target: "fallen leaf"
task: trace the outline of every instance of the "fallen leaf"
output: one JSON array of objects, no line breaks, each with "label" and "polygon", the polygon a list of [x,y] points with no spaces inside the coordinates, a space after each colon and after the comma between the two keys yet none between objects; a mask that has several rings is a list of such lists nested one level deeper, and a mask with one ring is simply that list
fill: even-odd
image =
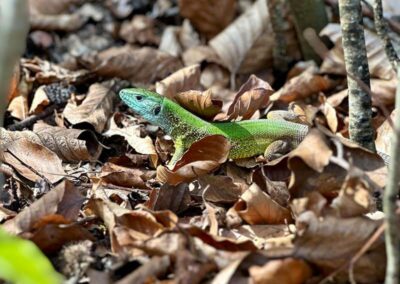
[{"label": "fallen leaf", "polygon": [[4,229],[13,234],[19,234],[31,231],[36,223],[40,221],[43,217],[54,214],[60,215],[68,221],[75,221],[77,218],[82,205],[85,199],[80,193],[78,188],[74,186],[71,182],[64,180],[53,189],[47,193],[28,207],[23,210],[14,218],[6,222],[3,226]]},{"label": "fallen leaf", "polygon": [[157,169],[157,179],[165,183],[172,185],[176,185],[182,182],[189,182],[196,178],[214,170],[221,164],[227,160],[229,154],[230,146],[229,142],[223,135],[212,135],[203,138],[193,143],[183,156],[176,164],[172,170],[165,167],[159,166]]},{"label": "fallen leaf", "polygon": [[154,20],[149,17],[142,15],[135,15],[131,21],[124,21],[119,32],[119,36],[127,42],[132,44],[136,43],[154,45],[159,45],[160,39],[156,34],[155,25]]},{"label": "fallen leaf", "polygon": [[71,103],[68,103],[65,108],[63,113],[66,119],[75,126],[84,124],[88,124],[92,126],[100,134],[104,129],[108,119],[111,114],[113,110],[113,101],[115,97],[115,93],[110,89],[98,83],[96,83],[90,86],[88,93],[85,98],[81,105],[77,106]]},{"label": "fallen leaf", "polygon": [[147,203],[147,206],[153,210],[157,211],[162,210],[170,210],[175,213],[178,214],[184,211],[189,208],[191,200],[188,185],[182,182],[180,185],[174,186],[166,184],[162,185],[160,189],[153,189],[152,193],[150,194],[150,198]]},{"label": "fallen leaf", "polygon": [[204,190],[203,195],[204,200],[209,202],[218,203],[231,203],[231,204],[237,201],[242,193],[246,190],[241,184],[235,183],[233,181],[230,177],[224,176],[219,176],[205,175],[198,179],[199,183]]},{"label": "fallen leaf", "polygon": [[212,99],[212,92],[209,88],[209,90],[203,92],[199,91],[188,91],[177,94],[174,97],[177,102],[183,107],[196,115],[205,119],[211,119],[221,112],[222,107],[223,103],[219,100]]},{"label": "fallen leaf", "polygon": [[34,182],[38,181],[43,178],[47,179],[47,181],[53,184],[63,179],[66,174],[62,166],[62,162],[56,154],[47,148],[43,146],[30,141],[24,138],[20,138],[7,145],[2,156],[0,155],[2,162],[6,163],[13,167],[16,171],[27,179]]},{"label": "fallen leaf", "polygon": [[298,76],[292,78],[284,84],[285,85],[271,96],[271,100],[274,101],[279,100],[285,102],[291,102],[297,100],[303,99],[317,93],[326,91],[333,87],[333,81],[328,78],[329,77],[318,75],[317,73],[317,69],[315,66],[311,66]]},{"label": "fallen leaf", "polygon": [[209,44],[215,51],[221,59],[224,64],[232,73],[236,73],[246,55],[255,42],[264,31],[269,31],[270,35],[272,32],[272,28],[269,21],[269,16],[267,6],[265,0],[257,0],[250,9],[249,9],[238,18],[224,30],[212,39]]},{"label": "fallen leaf", "polygon": [[[331,216],[326,216],[323,218],[319,218],[309,211],[300,215],[296,221],[298,230],[298,234],[294,241],[295,247],[295,257],[299,257],[308,261],[316,265],[328,273],[337,269],[351,260],[354,256],[365,244],[382,223],[381,221],[371,220],[363,216],[351,218],[338,218]],[[378,283],[383,281],[385,273],[385,267],[386,259],[383,238],[378,238],[372,246],[354,265],[353,274],[354,279],[358,282],[373,283]],[[344,281],[348,276],[348,272],[345,270],[341,273]]]},{"label": "fallen leaf", "polygon": [[240,200],[234,205],[234,209],[238,212],[239,216],[249,224],[282,224],[286,222],[290,222],[292,219],[290,211],[288,209],[281,206],[273,200],[272,200],[270,196],[262,191],[256,184],[252,184],[247,191],[244,192],[240,198]]},{"label": "fallen leaf", "polygon": [[74,5],[82,1],[80,0],[61,0],[57,1],[47,0],[29,0],[29,5],[31,10],[38,12],[42,14],[52,15],[56,15],[65,12]]},{"label": "fallen leaf", "polygon": [[213,1],[205,0],[196,1],[184,0],[179,0],[179,9],[180,13],[183,17],[188,18],[197,30],[208,38],[211,38],[217,34],[227,26],[233,19],[235,15],[236,9],[236,1],[232,0],[211,0]]},{"label": "fallen leaf", "polygon": [[261,266],[253,266],[249,268],[250,278],[251,276],[252,283],[257,284],[267,283],[276,284],[280,283],[293,284],[300,284],[304,283],[311,278],[312,274],[312,269],[304,260],[292,258],[286,258],[282,260],[274,260],[268,261],[265,265]]},{"label": "fallen leaf", "polygon": [[179,70],[167,77],[161,81],[156,83],[156,92],[170,99],[173,99],[175,95],[181,92],[192,90],[199,89],[200,85],[200,65],[196,64],[196,65],[189,66]]},{"label": "fallen leaf", "polygon": [[[386,119],[384,123],[377,129],[377,135],[376,142],[375,140],[377,150],[387,154],[391,153],[391,149],[393,133],[394,131],[392,126],[388,119]],[[390,115],[390,119],[395,122],[396,109],[395,111],[394,109]]]},{"label": "fallen leaf", "polygon": [[251,75],[245,84],[244,83],[236,94],[234,100],[230,106],[227,115],[229,120],[243,120],[250,119],[256,111],[267,106],[269,102],[269,98],[273,91],[273,90],[269,84],[254,75]]},{"label": "fallen leaf", "polygon": [[96,73],[98,76],[113,77],[117,77],[128,80],[135,85],[148,85],[166,77],[180,68],[181,64],[177,58],[169,54],[150,47],[144,47],[139,49],[135,49],[128,45],[121,47],[115,47],[102,51],[98,55],[93,61],[89,62],[89,69]]}]

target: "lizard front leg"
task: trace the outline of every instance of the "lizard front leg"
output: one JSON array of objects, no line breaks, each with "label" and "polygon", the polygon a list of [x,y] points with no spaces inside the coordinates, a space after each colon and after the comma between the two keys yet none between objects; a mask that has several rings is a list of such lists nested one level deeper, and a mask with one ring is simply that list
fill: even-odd
[{"label": "lizard front leg", "polygon": [[264,153],[264,156],[267,161],[273,160],[282,156],[283,155],[287,154],[291,149],[290,144],[288,141],[284,140],[277,140],[268,145]]},{"label": "lizard front leg", "polygon": [[168,164],[168,168],[171,169],[175,166],[176,163],[180,160],[187,149],[185,147],[182,138],[178,138],[174,141],[175,151],[171,159]]}]

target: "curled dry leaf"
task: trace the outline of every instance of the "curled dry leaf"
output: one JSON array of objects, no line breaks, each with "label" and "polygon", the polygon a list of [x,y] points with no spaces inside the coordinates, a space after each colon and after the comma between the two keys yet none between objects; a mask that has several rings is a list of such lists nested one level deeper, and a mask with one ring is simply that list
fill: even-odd
[{"label": "curled dry leaf", "polygon": [[110,89],[106,87],[101,84],[96,83],[90,86],[88,93],[86,97],[83,101],[81,105],[77,106],[70,102],[66,106],[63,113],[65,117],[68,121],[74,125],[87,124],[91,125],[98,133],[102,132],[113,110],[113,101],[115,98],[115,93]]},{"label": "curled dry leaf", "polygon": [[203,92],[199,91],[188,91],[181,93],[175,95],[174,97],[177,102],[186,109],[195,114],[203,118],[207,119],[211,119],[216,116],[220,112],[222,108],[223,102],[219,100],[212,99],[212,92],[209,88],[209,90]]},{"label": "curled dry leaf", "polygon": [[304,260],[292,258],[286,258],[281,260],[273,260],[269,261],[263,266],[253,266],[249,268],[249,273],[252,280],[252,283],[256,284],[269,283],[280,283],[301,284],[306,282],[311,277],[313,273],[311,268]]},{"label": "curled dry leaf", "polygon": [[161,211],[154,213],[149,211],[131,210],[125,209],[109,201],[97,198],[92,198],[86,207],[95,213],[94,214],[103,220],[111,236],[111,243],[113,251],[116,252],[124,251],[137,241],[141,241],[148,240],[164,230],[173,228],[177,222],[177,216],[170,211]]},{"label": "curled dry leaf", "polygon": [[281,206],[276,202],[267,194],[260,189],[254,182],[248,190],[243,193],[239,200],[234,206],[234,208],[238,213],[243,220],[250,224],[283,224],[292,220],[290,210]]},{"label": "curled dry leaf", "polygon": [[235,98],[228,110],[227,116],[229,120],[243,120],[250,119],[257,110],[264,108],[268,105],[270,96],[273,92],[273,90],[269,84],[254,75],[251,75],[246,83],[242,85],[238,92],[236,93]]},{"label": "curled dry leaf", "polygon": [[189,189],[188,184],[182,183],[176,186],[165,184],[159,189],[155,189],[151,192],[149,201],[147,202],[147,206],[156,211],[163,210],[170,210],[177,214],[182,212],[189,208],[191,201]]},{"label": "curled dry leaf", "polygon": [[122,157],[118,159],[113,159],[113,161],[105,163],[102,167],[100,177],[102,182],[106,184],[112,184],[125,187],[141,188],[143,189],[147,188],[146,181],[156,176],[154,170],[147,170],[134,168],[130,159],[126,157]]},{"label": "curled dry leaf", "polygon": [[157,179],[165,183],[172,185],[176,185],[182,182],[188,182],[193,180],[198,177],[215,170],[218,166],[227,160],[229,154],[230,146],[229,142],[223,135],[212,135],[201,139],[193,143],[183,156],[176,164],[172,170],[167,169],[166,167],[160,166],[157,169]]},{"label": "curled dry leaf", "polygon": [[91,161],[95,160],[99,157],[102,148],[100,146],[95,135],[91,132],[87,130],[68,129],[50,126],[43,123],[39,123],[34,125],[34,131],[8,131],[0,128],[0,147],[6,147],[7,144],[20,139],[24,138],[32,142],[46,147],[55,153],[64,161],[78,161],[87,160]]},{"label": "curled dry leaf", "polygon": [[121,128],[117,125],[119,118],[120,120],[120,115],[116,114],[112,117],[109,129],[102,135],[109,137],[117,135],[124,137],[127,142],[136,152],[142,154],[149,155],[153,166],[156,166],[158,162],[158,156],[154,145],[152,139],[148,136],[144,137],[140,137],[141,133],[140,132],[140,126],[136,125]]},{"label": "curled dry leaf", "polygon": [[[339,166],[334,163],[330,162],[333,152],[330,148],[332,144],[328,142],[327,136],[325,136],[320,132],[313,128],[300,145],[293,151],[289,155],[288,167],[292,170],[292,174],[289,189],[293,197],[299,197],[304,196],[308,193],[317,190],[324,195],[330,195],[341,188],[347,174],[347,170]],[[373,183],[368,182],[370,188],[375,190],[377,186],[383,188],[386,182],[387,173],[387,169],[382,159],[377,154],[360,147],[356,144],[327,132],[325,134],[338,142],[337,145],[341,145],[339,150],[343,150],[343,158],[351,157],[352,161],[352,165],[364,172]]]},{"label": "curled dry leaf", "polygon": [[333,87],[333,82],[329,78],[325,76],[321,76],[317,74],[318,69],[314,66],[311,66],[298,76],[292,78],[279,90],[271,96],[271,100],[275,101],[278,100],[285,102],[291,102],[295,100],[303,99],[317,93],[325,91]]},{"label": "curled dry leaf", "polygon": [[203,199],[209,202],[218,203],[233,203],[237,201],[242,193],[247,189],[242,185],[244,184],[238,183],[234,183],[230,177],[226,176],[218,176],[206,175],[199,178],[198,180],[203,190]]},{"label": "curled dry leaf", "polygon": [[181,63],[177,58],[167,53],[158,50],[154,48],[144,47],[139,49],[135,49],[128,45],[121,47],[114,47],[106,50],[99,53],[97,57],[89,63],[89,68],[99,76],[112,77],[117,77],[128,80],[132,83],[138,85],[147,85],[164,78],[175,71],[181,68]]},{"label": "curled dry leaf", "polygon": [[169,26],[164,29],[164,30],[160,40],[159,49],[160,51],[165,52],[171,55],[176,57],[180,56],[182,52],[182,48],[179,41],[178,36],[179,28],[178,28],[174,26]]},{"label": "curled dry leaf", "polygon": [[31,114],[37,114],[42,112],[45,108],[47,106],[50,104],[50,101],[46,93],[45,88],[47,86],[43,85],[36,90],[36,91],[33,98],[29,112]]},{"label": "curled dry leaf", "polygon": [[16,64],[14,68],[12,76],[10,81],[7,98],[8,102],[12,100],[14,98],[18,96],[19,96],[19,92],[18,88],[20,81],[20,68],[19,64]]},{"label": "curled dry leaf", "polygon": [[[338,218],[331,216],[326,216],[323,218],[318,218],[312,211],[306,211],[298,217],[296,221],[298,230],[298,234],[294,242],[295,246],[295,256],[302,258],[328,271],[333,271],[348,263],[351,258],[362,248],[381,224],[381,221],[371,220],[363,216],[352,218]],[[385,274],[385,265],[386,261],[383,238],[377,238],[372,246],[354,265],[354,278],[357,282],[372,283],[378,283],[382,282]],[[348,273],[345,269],[341,275],[348,278]]]},{"label": "curled dry leaf", "polygon": [[56,214],[51,215],[47,215],[43,217],[37,222],[33,226],[33,231],[29,238],[32,241],[44,252],[50,254],[59,252],[62,247],[67,244],[72,242],[76,242],[86,240],[94,240],[94,238],[89,231],[78,223],[73,223],[65,218],[64,216]]},{"label": "curled dry leaf", "polygon": [[14,218],[6,222],[2,227],[9,232],[13,234],[18,234],[30,232],[39,221],[46,216],[55,214],[63,216],[67,221],[75,221],[77,218],[82,205],[85,199],[81,194],[78,188],[73,185],[70,181],[64,180],[53,189],[47,193],[28,207],[23,210]]},{"label": "curled dry leaf", "polygon": [[199,64],[204,61],[218,64],[223,65],[223,64],[217,53],[216,53],[212,47],[206,46],[201,45],[199,46],[195,46],[187,50],[182,54],[182,58],[185,65],[188,66],[196,64]]},{"label": "curled dry leaf", "polygon": [[[387,80],[391,79],[396,76],[391,65],[387,58],[384,48],[380,39],[376,34],[366,29],[364,29],[367,54],[369,64],[369,68],[371,76]],[[342,44],[341,41],[341,30],[339,24],[328,24],[320,33],[321,36],[327,36],[335,43],[335,47],[331,49],[321,65],[321,72],[346,75]]]},{"label": "curled dry leaf", "polygon": [[123,21],[119,34],[120,37],[129,43],[138,43],[143,44],[158,45],[160,41],[159,37],[156,34],[155,25],[154,20],[146,16],[142,15],[135,15],[131,21]]},{"label": "curled dry leaf", "polygon": [[27,71],[28,75],[27,74],[28,80],[42,84],[46,84],[63,81],[67,83],[75,83],[84,81],[87,77],[89,71],[83,70],[71,71],[50,62],[37,58],[31,59],[27,59],[21,58],[21,67]]},{"label": "curled dry leaf", "polygon": [[76,31],[84,25],[88,19],[88,17],[80,13],[66,14],[54,15],[50,15],[40,14],[34,12],[30,14],[30,24],[32,29],[42,30],[49,31],[62,31],[69,32]]},{"label": "curled dry leaf", "polygon": [[361,216],[368,213],[376,211],[375,204],[373,198],[372,193],[369,186],[363,178],[363,177],[359,175],[359,172],[354,170],[354,168],[351,168],[346,178],[340,191],[338,196],[332,201],[332,205],[337,211],[339,216],[343,218],[347,218],[352,217]]},{"label": "curled dry leaf", "polygon": [[[63,179],[66,174],[62,166],[62,162],[56,154],[47,148],[39,144],[32,142],[25,138],[19,138],[5,145],[5,146],[3,155],[0,155],[2,162],[6,163],[13,167],[16,171],[27,179],[34,182],[44,178],[51,183],[55,183]],[[3,131],[1,131],[1,135],[3,135]]]},{"label": "curled dry leaf", "polygon": [[224,30],[211,40],[209,44],[217,53],[225,65],[231,72],[236,73],[246,55],[255,42],[264,31],[268,30],[270,35],[273,32],[269,20],[269,16],[266,1],[264,0],[257,0],[250,9],[249,9],[244,13]]},{"label": "curled dry leaf", "polygon": [[[394,131],[394,130],[388,119],[386,119],[384,123],[377,129],[377,135],[376,142],[375,140],[377,150],[387,154],[390,153],[392,143],[392,139]],[[393,110],[389,118],[393,121],[395,121],[396,110]]]},{"label": "curled dry leaf", "polygon": [[50,0],[29,0],[29,6],[31,11],[37,12],[41,14],[50,15],[56,15],[65,12],[74,5],[79,3],[83,1],[81,0],[60,0],[56,1]]},{"label": "curled dry leaf", "polygon": [[196,64],[195,65],[189,66],[179,70],[169,76],[161,81],[156,83],[156,92],[168,98],[172,99],[177,94],[181,92],[192,90],[199,89],[200,85],[200,73],[201,75],[200,65]]},{"label": "curled dry leaf", "polygon": [[179,0],[179,6],[180,12],[183,17],[188,18],[197,30],[208,38],[211,38],[217,34],[227,26],[233,19],[235,15],[236,9],[236,0],[200,0],[196,1],[184,0]]}]

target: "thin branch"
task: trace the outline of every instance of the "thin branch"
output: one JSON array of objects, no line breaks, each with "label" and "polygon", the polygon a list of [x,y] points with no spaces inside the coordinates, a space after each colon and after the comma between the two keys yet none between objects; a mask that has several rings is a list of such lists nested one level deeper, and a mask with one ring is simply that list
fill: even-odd
[{"label": "thin branch", "polygon": [[389,169],[388,182],[384,194],[384,212],[386,217],[385,219],[386,225],[385,234],[387,261],[385,283],[388,284],[400,283],[400,230],[399,232],[400,217],[397,213],[397,197],[399,193],[400,171],[400,155],[399,151],[400,143],[400,65],[398,65],[397,75],[398,77],[398,84],[396,94],[395,130],[393,134],[391,148],[391,162]]},{"label": "thin branch", "polygon": [[397,71],[397,66],[399,63],[399,58],[391,42],[391,40],[388,34],[388,30],[389,30],[388,24],[384,18],[383,16],[382,1],[380,0],[375,0],[374,3],[373,7],[374,15],[374,21],[376,30],[379,36],[383,42],[385,48],[385,52],[387,57],[391,63],[394,70]]}]

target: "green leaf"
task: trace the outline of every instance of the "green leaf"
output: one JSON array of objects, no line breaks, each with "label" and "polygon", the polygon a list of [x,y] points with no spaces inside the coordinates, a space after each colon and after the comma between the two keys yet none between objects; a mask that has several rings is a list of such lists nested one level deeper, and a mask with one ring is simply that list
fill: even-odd
[{"label": "green leaf", "polygon": [[62,277],[55,271],[50,262],[35,245],[35,244],[30,241],[18,238],[19,237],[12,236],[5,232],[0,228],[0,279],[6,280],[18,284],[52,284],[61,283]]}]

